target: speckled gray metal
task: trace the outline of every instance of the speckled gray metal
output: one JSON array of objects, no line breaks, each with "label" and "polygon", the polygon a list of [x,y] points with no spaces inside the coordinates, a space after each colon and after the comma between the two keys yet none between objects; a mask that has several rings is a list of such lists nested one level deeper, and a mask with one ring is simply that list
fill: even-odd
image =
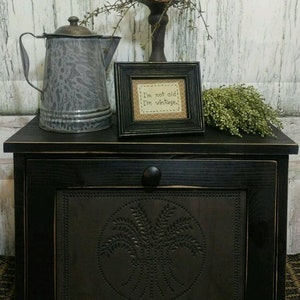
[{"label": "speckled gray metal", "polygon": [[21,53],[25,76],[30,85],[39,90],[42,94],[42,98],[40,108],[40,127],[50,131],[71,133],[95,131],[107,128],[111,125],[111,111],[106,88],[106,78],[105,69],[109,64],[120,39],[119,37],[103,37],[99,35],[89,34],[89,30],[85,31],[84,27],[76,25],[78,20],[74,20],[75,16],[70,21],[71,25],[62,27],[53,34],[45,34],[42,36],[34,36],[46,38],[46,51],[43,90],[37,88],[28,80],[29,66],[29,59],[22,42],[22,36],[26,34],[21,35],[20,40]]}]

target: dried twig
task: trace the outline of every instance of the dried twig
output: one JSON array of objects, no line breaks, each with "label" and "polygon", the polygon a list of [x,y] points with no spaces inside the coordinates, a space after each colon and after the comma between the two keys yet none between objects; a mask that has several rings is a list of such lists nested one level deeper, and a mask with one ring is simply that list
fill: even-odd
[{"label": "dried twig", "polygon": [[[201,19],[202,23],[204,24],[205,30],[207,34],[207,38],[209,41],[212,37],[209,31],[209,26],[206,21],[204,17],[205,12],[202,9],[201,4],[199,0],[116,0],[113,4],[105,3],[102,7],[98,7],[92,11],[85,14],[83,20],[79,23],[82,25],[86,25],[92,20],[100,14],[104,14],[108,15],[113,12],[119,14],[119,19],[116,26],[114,28],[113,35],[115,34],[125,16],[130,8],[135,8],[140,2],[145,4],[153,2],[162,3],[166,3],[164,11],[161,17],[162,18],[169,8],[173,7],[179,11],[179,14],[183,14],[185,10],[197,11],[197,17]],[[153,36],[159,26],[159,24],[162,19],[157,22],[157,26],[154,26],[154,31],[153,29],[152,36]]]}]

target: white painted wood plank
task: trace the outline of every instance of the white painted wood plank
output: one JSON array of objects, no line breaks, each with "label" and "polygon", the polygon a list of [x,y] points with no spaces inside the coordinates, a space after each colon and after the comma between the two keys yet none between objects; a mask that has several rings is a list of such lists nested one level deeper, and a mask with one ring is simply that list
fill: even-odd
[{"label": "white painted wood plank", "polygon": [[[196,27],[191,32],[188,28],[191,15],[188,11],[180,17],[175,9],[169,11],[170,21],[167,28],[165,53],[169,61],[180,61],[199,60],[201,65],[203,84],[205,88],[217,86],[224,84],[244,83],[253,85],[261,91],[267,102],[290,115],[300,116],[300,37],[299,33],[300,23],[300,5],[298,0],[257,0],[217,1],[201,0],[202,6],[207,13],[206,17],[213,40],[206,42],[206,34],[200,19],[194,19],[192,25]],[[104,4],[105,0],[51,0],[47,1],[27,0],[0,0],[0,115],[11,114],[33,114],[38,110],[40,94],[28,85],[24,78],[21,64],[18,40],[21,33],[28,31],[38,34],[45,32],[52,32],[58,27],[67,24],[67,18],[71,15],[76,15],[82,18],[85,12]],[[131,10],[123,21],[120,29],[117,34],[123,37],[114,58],[115,61],[147,61],[150,54],[149,27],[147,20],[149,10],[141,4],[136,10]],[[296,198],[299,186],[299,156],[291,156],[291,175],[290,212],[294,216],[289,227],[289,251],[300,251],[300,238],[294,236],[299,233],[300,209]],[[30,58],[31,67],[29,76],[34,84],[42,88],[45,50],[45,41],[26,38],[24,42]],[[97,33],[109,35],[117,22],[116,15],[96,17],[93,28]],[[0,181],[11,180],[12,160],[0,152]],[[300,142],[298,128],[300,128],[299,118],[287,118],[286,132]],[[113,70],[111,66],[107,74],[107,85],[109,96],[113,109],[115,108]],[[14,127],[5,127],[2,116],[0,119],[0,137],[5,136],[13,131]],[[146,44],[145,51],[142,47]],[[111,3],[115,0],[107,0]],[[16,117],[14,122],[18,122]]]},{"label": "white painted wood plank", "polygon": [[13,192],[13,180],[0,180],[0,189],[1,193],[0,196],[0,255],[14,255],[14,236],[15,238],[14,231],[14,213],[13,196],[12,198]]},{"label": "white painted wood plank", "polygon": [[[288,214],[287,237],[287,252],[290,254],[300,253],[300,203],[299,199],[300,191],[300,153],[297,155],[291,155],[289,165],[289,173],[288,196]],[[300,145],[300,117],[290,117],[286,118],[281,118],[284,126],[284,132],[297,143]]]},{"label": "white painted wood plank", "polygon": [[[287,237],[287,253],[292,254],[300,253],[300,243],[299,239],[300,235],[300,203],[299,199],[300,191],[300,179],[299,181],[300,165],[298,161],[297,166],[298,179],[295,177],[290,177],[289,188],[289,193],[288,214]],[[293,172],[290,173],[293,174]]]},{"label": "white painted wood plank", "polygon": [[0,155],[0,255],[14,255],[14,197],[13,164],[13,157],[12,153],[3,153],[3,142],[32,119],[32,116],[25,116],[21,117],[17,116],[0,116],[0,148],[1,146]]}]

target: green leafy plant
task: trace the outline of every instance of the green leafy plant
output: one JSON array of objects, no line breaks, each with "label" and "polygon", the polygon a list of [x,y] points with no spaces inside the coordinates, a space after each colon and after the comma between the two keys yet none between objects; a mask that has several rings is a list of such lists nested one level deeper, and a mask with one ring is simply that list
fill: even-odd
[{"label": "green leafy plant", "polygon": [[272,129],[272,125],[280,129],[282,128],[282,124],[279,118],[279,113],[269,105],[265,103],[263,96],[252,86],[238,85],[232,85],[227,87],[223,86],[218,88],[212,88],[203,91],[204,114],[206,124],[228,132],[232,135],[240,136],[241,138],[243,133],[247,133],[260,135],[261,137],[268,136],[275,136]]}]

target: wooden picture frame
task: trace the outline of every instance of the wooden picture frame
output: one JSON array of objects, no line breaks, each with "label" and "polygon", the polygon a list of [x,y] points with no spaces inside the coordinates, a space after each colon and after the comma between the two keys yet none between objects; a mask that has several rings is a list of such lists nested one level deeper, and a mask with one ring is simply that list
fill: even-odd
[{"label": "wooden picture frame", "polygon": [[205,129],[204,122],[203,108],[201,90],[200,67],[199,62],[141,63],[127,63],[117,62],[115,65],[115,78],[116,104],[118,128],[118,133],[119,137],[147,135],[179,134],[184,133],[203,133]]}]

